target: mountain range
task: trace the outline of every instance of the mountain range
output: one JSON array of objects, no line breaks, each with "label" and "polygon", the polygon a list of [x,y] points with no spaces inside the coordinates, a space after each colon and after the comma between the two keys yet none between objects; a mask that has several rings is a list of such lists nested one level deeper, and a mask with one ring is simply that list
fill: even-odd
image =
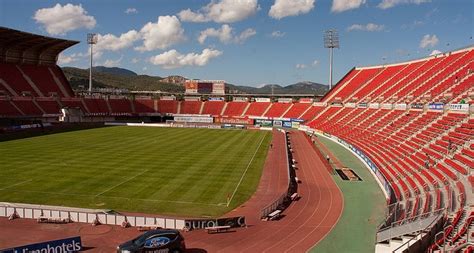
[{"label": "mountain range", "polygon": [[[178,76],[162,77],[156,76],[140,75],[130,70],[116,67],[111,68],[102,66],[93,67],[93,88],[112,88],[127,89],[131,91],[141,90],[152,91],[158,91],[176,93],[183,93],[185,89],[183,83],[186,78]],[[267,84],[260,87],[256,87],[228,84],[226,82],[226,93],[232,94],[305,94],[324,95],[328,90],[328,86],[322,84],[306,81],[286,86],[282,86],[278,84]],[[63,71],[73,88],[78,90],[87,88],[89,84],[89,69],[83,69],[71,67],[62,67]]]}]

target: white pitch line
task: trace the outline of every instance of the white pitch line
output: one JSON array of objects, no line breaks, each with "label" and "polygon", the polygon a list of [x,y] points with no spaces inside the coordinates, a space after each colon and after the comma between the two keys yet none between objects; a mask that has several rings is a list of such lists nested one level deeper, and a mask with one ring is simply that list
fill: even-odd
[{"label": "white pitch line", "polygon": [[235,195],[247,172],[253,160],[257,153],[260,148],[261,144],[262,144],[264,139],[266,136],[266,134],[264,134],[259,144],[247,166],[247,167],[241,177],[229,200],[227,202],[227,207],[229,206]]},{"label": "white pitch line", "polygon": [[27,180],[17,183],[1,188],[0,189],[1,190],[3,190],[14,187],[15,186],[16,186],[27,183],[32,181],[32,179],[28,180]]},{"label": "white pitch line", "polygon": [[126,183],[143,174],[149,171],[150,170],[146,170],[142,172],[132,177],[131,177],[124,181],[111,187],[106,190],[99,193],[94,196],[97,197],[117,187]]},{"label": "white pitch line", "polygon": [[[226,203],[221,203],[217,204],[213,203],[206,203],[187,201],[162,200],[160,199],[147,199],[135,198],[131,198],[116,196],[101,196],[101,198],[121,199],[128,200],[140,201],[157,202],[166,202],[170,203],[187,204],[207,205],[210,206],[221,206]],[[46,191],[24,190],[13,190],[13,192],[37,193],[46,194],[58,195],[71,196],[92,197],[96,197],[96,195],[88,194],[71,193],[51,192]]]}]

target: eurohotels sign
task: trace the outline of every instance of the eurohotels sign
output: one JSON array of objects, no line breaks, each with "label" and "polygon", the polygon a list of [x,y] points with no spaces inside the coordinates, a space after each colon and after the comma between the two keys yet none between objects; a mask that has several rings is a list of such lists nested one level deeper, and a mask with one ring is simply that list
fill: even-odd
[{"label": "eurohotels sign", "polygon": [[0,253],[60,253],[79,252],[82,248],[81,241],[81,237],[72,237],[69,238],[58,240],[39,243],[22,246],[17,247],[8,249],[0,250]]}]

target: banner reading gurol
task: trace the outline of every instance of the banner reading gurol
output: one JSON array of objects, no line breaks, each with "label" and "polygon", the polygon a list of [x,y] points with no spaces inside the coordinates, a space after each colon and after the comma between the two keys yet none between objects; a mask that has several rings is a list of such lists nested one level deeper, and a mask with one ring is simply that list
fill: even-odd
[{"label": "banner reading gurol", "polygon": [[195,219],[185,220],[185,224],[187,228],[191,230],[200,229],[204,229],[208,227],[225,226],[229,226],[232,228],[242,227],[246,226],[245,217],[246,216],[241,216],[237,217],[233,217],[214,219]]}]

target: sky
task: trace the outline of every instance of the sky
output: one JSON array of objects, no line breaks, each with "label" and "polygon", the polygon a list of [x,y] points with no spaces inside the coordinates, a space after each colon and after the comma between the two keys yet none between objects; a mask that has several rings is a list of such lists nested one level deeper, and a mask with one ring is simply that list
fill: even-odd
[{"label": "sky", "polygon": [[470,0],[178,0],[93,0],[71,1],[27,0],[0,0],[0,26],[11,28],[47,36],[79,41],[81,42],[60,54],[58,65],[88,68],[89,60],[89,49],[86,39],[88,33],[96,33],[98,41],[94,48],[94,65],[127,68],[137,73],[157,76],[180,75],[193,79],[225,80],[229,83],[258,87],[268,83],[286,85],[302,81],[311,81],[325,84],[329,83],[329,53],[323,43],[323,33],[329,29],[337,29],[340,39],[340,48],[334,50],[334,83],[338,81],[353,67],[397,62],[424,57],[434,53],[458,49],[474,44],[472,37],[474,32],[474,1]]}]

